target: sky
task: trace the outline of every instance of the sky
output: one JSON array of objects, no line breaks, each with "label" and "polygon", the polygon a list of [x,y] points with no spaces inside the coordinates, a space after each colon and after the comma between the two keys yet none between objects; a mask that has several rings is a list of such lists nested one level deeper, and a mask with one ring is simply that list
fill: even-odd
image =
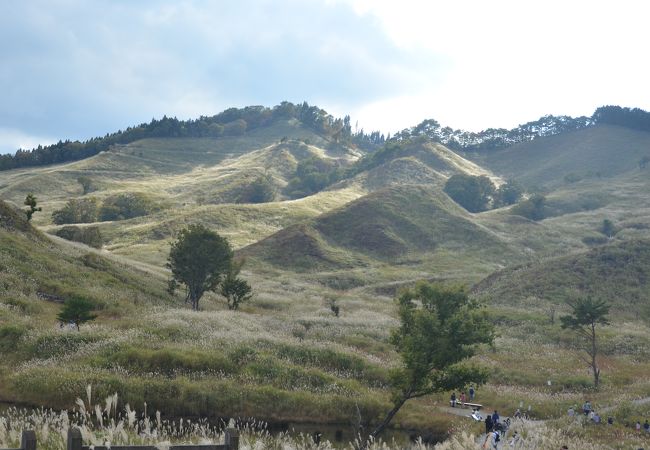
[{"label": "sky", "polygon": [[350,115],[359,128],[393,133],[432,117],[444,125],[475,131],[493,127],[511,128],[546,115],[591,115],[597,106],[613,104],[650,110],[650,59],[647,52],[650,5],[638,0],[543,0],[236,0],[213,1],[193,0],[5,0],[0,3],[0,154],[66,139],[88,139],[167,115],[185,119],[215,114],[227,108],[254,105],[274,106],[284,100],[314,104],[337,116]]}]

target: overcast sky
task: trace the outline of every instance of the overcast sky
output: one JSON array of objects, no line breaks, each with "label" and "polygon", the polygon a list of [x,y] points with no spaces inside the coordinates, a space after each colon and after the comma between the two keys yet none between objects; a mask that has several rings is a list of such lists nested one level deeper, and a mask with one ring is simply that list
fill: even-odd
[{"label": "overcast sky", "polygon": [[66,139],[85,139],[168,115],[184,119],[213,114],[232,106],[261,105],[272,106],[284,100],[313,103],[338,116],[348,114],[365,129],[394,132],[430,117],[453,127],[477,131],[490,127],[513,127],[547,114],[590,115],[597,106],[612,104],[650,109],[650,65],[647,24],[650,10],[645,1],[491,0],[237,0],[211,1],[117,0],[1,0],[0,9],[0,153]]}]

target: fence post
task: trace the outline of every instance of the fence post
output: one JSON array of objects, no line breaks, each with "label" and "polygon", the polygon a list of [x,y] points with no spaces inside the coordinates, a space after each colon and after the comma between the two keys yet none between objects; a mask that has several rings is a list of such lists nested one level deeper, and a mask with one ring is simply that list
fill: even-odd
[{"label": "fence post", "polygon": [[239,434],[237,429],[233,428],[228,428],[225,432],[225,444],[228,450],[239,450]]},{"label": "fence post", "polygon": [[36,436],[34,430],[23,430],[21,438],[21,450],[36,450]]},{"label": "fence post", "polygon": [[68,431],[67,442],[67,450],[82,450],[82,436],[80,430],[76,427],[70,427]]}]

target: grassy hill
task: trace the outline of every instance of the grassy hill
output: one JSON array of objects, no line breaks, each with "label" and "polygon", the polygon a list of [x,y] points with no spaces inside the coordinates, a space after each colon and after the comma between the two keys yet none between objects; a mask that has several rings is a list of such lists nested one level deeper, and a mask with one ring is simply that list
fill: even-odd
[{"label": "grassy hill", "polygon": [[[494,348],[484,349],[475,360],[490,368],[491,381],[479,391],[481,403],[511,412],[521,403],[531,404],[536,417],[557,417],[588,394],[601,407],[648,394],[649,288],[650,177],[636,165],[650,142],[645,133],[605,125],[563,134],[489,153],[485,161],[470,161],[424,138],[414,138],[367,155],[324,138],[294,121],[283,120],[236,137],[143,139],[74,163],[0,172],[0,225],[0,350],[8,356],[0,361],[0,399],[65,408],[92,383],[98,396],[116,393],[140,409],[144,402],[171,415],[250,416],[265,420],[340,423],[375,420],[388,407],[387,371],[398,360],[387,339],[396,323],[394,294],[420,279],[475,284],[474,295],[486,302],[499,334]],[[227,237],[240,255],[248,257],[242,275],[253,286],[254,298],[237,312],[229,311],[219,296],[209,292],[201,301],[201,312],[191,312],[183,303],[181,293],[173,297],[165,291],[168,273],[164,266],[174,234],[190,223],[201,223]],[[511,214],[510,206],[471,215],[441,191],[447,177],[457,173],[488,176],[498,183],[507,176],[546,186],[548,218],[536,222]],[[607,328],[602,391],[589,391],[589,377],[570,346],[571,338],[549,314],[563,313],[563,300],[576,292],[604,295],[616,305],[612,327]],[[72,198],[105,198],[130,191],[144,194],[158,207],[136,218],[78,225],[99,227],[105,244],[100,251],[42,234],[57,230],[49,215]],[[312,195],[290,201],[280,193],[274,202],[238,203],[242,190],[262,173],[281,191],[293,177],[299,162],[312,157],[322,158],[351,176]],[[99,306],[99,319],[79,333],[57,327],[55,317],[61,305],[42,298],[64,298],[76,293],[91,297]],[[438,412],[448,393],[414,402],[396,417],[398,425],[448,429],[451,420]],[[32,225],[8,203],[20,205],[28,192],[35,193],[44,211],[35,213]],[[605,239],[598,230],[604,219],[611,219],[618,233],[608,245],[596,246]],[[93,191],[83,195],[79,176],[91,178]],[[332,302],[340,306],[340,317],[329,308]],[[622,411],[619,416],[632,418],[634,413]]]},{"label": "grassy hill", "polygon": [[540,307],[549,303],[562,305],[565,300],[577,295],[587,295],[604,299],[614,305],[613,313],[627,319],[643,317],[650,320],[650,241],[646,239],[613,242],[579,254],[547,259],[539,262],[516,266],[503,270],[491,275],[473,287],[474,293],[487,299],[492,303],[514,305],[522,304],[532,299],[540,302]]},{"label": "grassy hill", "polygon": [[423,263],[423,258],[434,258],[439,254],[457,254],[458,264],[462,264],[462,259],[472,254],[493,255],[492,261],[506,258],[513,253],[496,235],[472,222],[470,215],[443,194],[425,186],[396,186],[371,193],[334,210],[302,223],[285,229],[242,250],[241,254],[280,267],[301,271],[330,270],[365,266],[369,264],[416,265]]},{"label": "grassy hill", "polygon": [[474,154],[468,154],[474,161],[505,177],[518,180],[528,186],[543,186],[554,187],[586,178],[609,178],[628,172],[639,170],[638,163],[643,156],[650,155],[650,133],[612,125],[600,125],[579,130],[542,138],[503,149],[487,152],[478,156]]}]

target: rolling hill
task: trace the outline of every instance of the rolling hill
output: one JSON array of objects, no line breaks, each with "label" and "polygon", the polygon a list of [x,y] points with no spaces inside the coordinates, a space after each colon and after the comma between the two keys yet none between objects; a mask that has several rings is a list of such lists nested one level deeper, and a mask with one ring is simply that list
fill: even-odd
[{"label": "rolling hill", "polygon": [[529,142],[517,144],[507,148],[481,153],[479,157],[476,153],[468,153],[467,157],[471,158],[476,162],[507,178],[515,179],[528,186],[545,186],[552,188],[584,178],[609,178],[626,173],[639,170],[638,163],[642,157],[650,155],[650,133],[613,125],[599,125],[552,136],[542,137]]},{"label": "rolling hill", "polygon": [[404,264],[418,264],[427,253],[430,257],[437,252],[454,253],[493,253],[501,261],[514,253],[497,237],[488,230],[473,223],[469,214],[444,195],[429,187],[404,185],[391,187],[371,193],[314,219],[287,228],[241,250],[241,254],[247,257],[264,261],[270,264],[302,271],[343,269],[375,263]]}]

